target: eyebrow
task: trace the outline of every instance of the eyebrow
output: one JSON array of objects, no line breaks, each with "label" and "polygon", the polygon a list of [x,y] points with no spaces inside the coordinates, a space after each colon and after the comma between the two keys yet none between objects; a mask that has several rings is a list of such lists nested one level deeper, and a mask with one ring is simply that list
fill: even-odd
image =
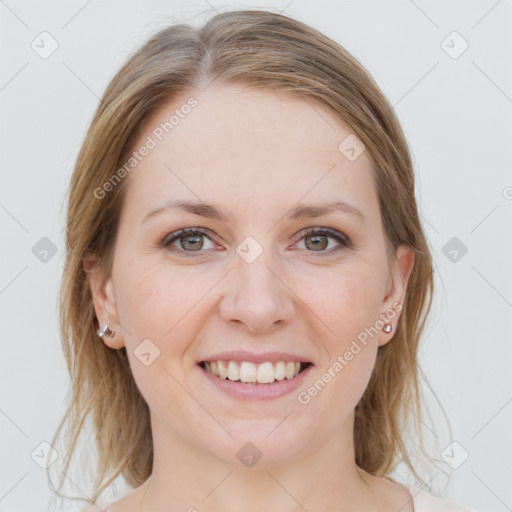
[{"label": "eyebrow", "polygon": [[[192,214],[214,220],[219,220],[226,223],[229,223],[229,216],[227,212],[219,206],[199,201],[183,200],[170,200],[157,207],[149,211],[143,218],[142,223],[148,219],[162,213],[178,209]],[[332,202],[319,204],[299,204],[293,208],[286,214],[282,218],[286,217],[290,220],[297,220],[305,218],[313,218],[323,216],[335,212],[342,212],[350,214],[356,217],[360,220],[365,221],[366,219],[360,210],[354,206],[344,201],[336,201]]]}]

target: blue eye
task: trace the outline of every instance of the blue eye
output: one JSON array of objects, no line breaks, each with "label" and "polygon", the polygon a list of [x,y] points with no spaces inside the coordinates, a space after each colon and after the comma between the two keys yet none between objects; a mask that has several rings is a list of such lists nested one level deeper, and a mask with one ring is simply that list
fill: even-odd
[{"label": "blue eye", "polygon": [[[207,235],[207,231],[200,228],[186,228],[170,234],[163,241],[161,245],[174,253],[178,253],[187,257],[192,256],[196,253],[200,254],[206,252],[202,249],[214,249],[214,243]],[[313,252],[324,256],[352,246],[351,241],[347,236],[335,230],[328,228],[308,228],[300,233],[300,242],[304,239],[307,252]],[[334,240],[334,246],[329,247],[329,240]],[[210,247],[205,246],[205,239],[211,244]],[[178,242],[178,247],[174,246]]]}]

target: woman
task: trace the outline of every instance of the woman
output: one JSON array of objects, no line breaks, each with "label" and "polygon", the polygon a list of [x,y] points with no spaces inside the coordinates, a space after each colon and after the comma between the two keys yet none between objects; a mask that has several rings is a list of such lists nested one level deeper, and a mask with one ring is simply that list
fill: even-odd
[{"label": "woman", "polygon": [[108,506],[109,512],[191,510],[314,510],[427,512],[433,510],[469,510],[435,498],[419,486],[400,485],[388,476],[401,460],[417,476],[403,431],[412,410],[420,417],[417,348],[432,301],[432,258],[415,205],[413,168],[406,141],[391,106],[368,73],[345,49],[315,30],[286,16],[262,11],[234,11],[215,16],[199,30],[182,24],[163,29],[128,60],[106,90],[79,155],[70,188],[67,233],[67,262],[62,285],[62,329],[65,352],[73,384],[73,396],[56,438],[64,424],[74,425],[66,458],[66,471],[87,417],[92,419],[98,450],[96,480],[90,501],[94,503],[118,475],[134,489]]}]

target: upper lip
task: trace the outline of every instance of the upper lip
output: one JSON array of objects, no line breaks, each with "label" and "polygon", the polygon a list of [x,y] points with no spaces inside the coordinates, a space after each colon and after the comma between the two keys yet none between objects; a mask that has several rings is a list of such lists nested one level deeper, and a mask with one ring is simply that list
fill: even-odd
[{"label": "upper lip", "polygon": [[267,352],[258,354],[245,351],[246,350],[238,350],[234,351],[226,351],[213,354],[201,359],[198,364],[205,361],[216,361],[223,360],[221,361],[251,362],[255,364],[260,364],[266,362],[276,362],[280,361],[289,362],[300,362],[307,363],[311,361],[304,357],[296,354],[281,352]]}]

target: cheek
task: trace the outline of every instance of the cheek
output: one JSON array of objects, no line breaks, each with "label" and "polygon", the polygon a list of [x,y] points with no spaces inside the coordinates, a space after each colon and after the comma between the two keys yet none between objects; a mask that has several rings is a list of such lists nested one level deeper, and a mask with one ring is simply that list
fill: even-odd
[{"label": "cheek", "polygon": [[[375,327],[376,321],[379,317],[381,278],[373,265],[362,264],[342,267],[321,276],[317,274],[315,281],[303,274],[297,285],[308,292],[304,297],[304,301],[317,319],[327,328],[322,328],[323,335],[321,341],[326,354],[321,363],[319,370],[321,383],[317,386],[320,390],[325,385],[321,400],[327,406],[334,403],[341,417],[346,416],[357,403],[365,390],[374,367],[378,347],[377,342],[378,331]],[[311,390],[312,395],[319,391]]]},{"label": "cheek", "polygon": [[124,271],[117,273],[116,294],[120,322],[126,327],[125,343],[132,351],[145,338],[150,338],[171,361],[182,357],[191,341],[200,330],[205,321],[205,307],[209,302],[208,297],[219,278],[211,269],[202,271],[198,268],[182,266],[178,269],[166,261],[154,262],[148,257],[121,267]]},{"label": "cheek", "polygon": [[[147,257],[118,266],[123,272],[118,272],[116,294],[118,301],[119,320],[125,328],[124,339],[132,370],[141,390],[150,384],[156,391],[161,374],[161,389],[169,388],[169,373],[182,382],[191,366],[196,364],[193,356],[194,340],[198,339],[211,312],[211,302],[215,285],[220,279],[212,269],[202,271],[196,266],[173,267],[168,261],[155,262],[153,258]],[[137,358],[143,347],[148,347],[150,352],[158,355],[147,369]],[[153,382],[143,382],[150,376]]]},{"label": "cheek", "polygon": [[382,279],[372,265],[362,264],[353,265],[332,269],[326,273],[318,273],[314,276],[302,274],[301,278],[297,282],[297,286],[301,291],[299,295],[313,312],[327,328],[326,332],[330,347],[341,350],[362,332],[373,327],[379,316],[381,301],[380,293]]},{"label": "cheek", "polygon": [[116,288],[118,292],[117,302],[120,322],[126,326],[125,342],[131,345],[146,337],[159,341],[163,340],[163,335],[173,326],[174,317],[182,310],[183,300],[177,300],[181,296],[178,289],[179,283],[175,280],[166,279],[154,266],[147,268],[130,268],[126,275],[120,276]]},{"label": "cheek", "polygon": [[141,258],[138,262],[119,262],[118,271],[116,275],[116,294],[119,318],[122,325],[125,345],[133,376],[138,388],[152,410],[162,417],[172,415],[178,417],[188,406],[189,396],[180,384],[186,381],[187,365],[196,364],[191,360],[184,361],[187,351],[205,320],[200,318],[201,308],[198,302],[211,286],[208,281],[199,288],[192,285],[203,280],[192,279],[184,273],[170,269],[168,264],[155,263]]},{"label": "cheek", "polygon": [[329,394],[326,398],[325,402],[326,406],[338,411],[338,418],[342,419],[348,416],[354,409],[366,390],[368,383],[374,367],[377,350],[376,344],[366,345],[359,343],[359,347],[352,346],[352,348],[336,356],[336,363],[331,365],[328,371],[324,372],[324,376],[322,380],[330,380],[325,386],[329,386]]}]

